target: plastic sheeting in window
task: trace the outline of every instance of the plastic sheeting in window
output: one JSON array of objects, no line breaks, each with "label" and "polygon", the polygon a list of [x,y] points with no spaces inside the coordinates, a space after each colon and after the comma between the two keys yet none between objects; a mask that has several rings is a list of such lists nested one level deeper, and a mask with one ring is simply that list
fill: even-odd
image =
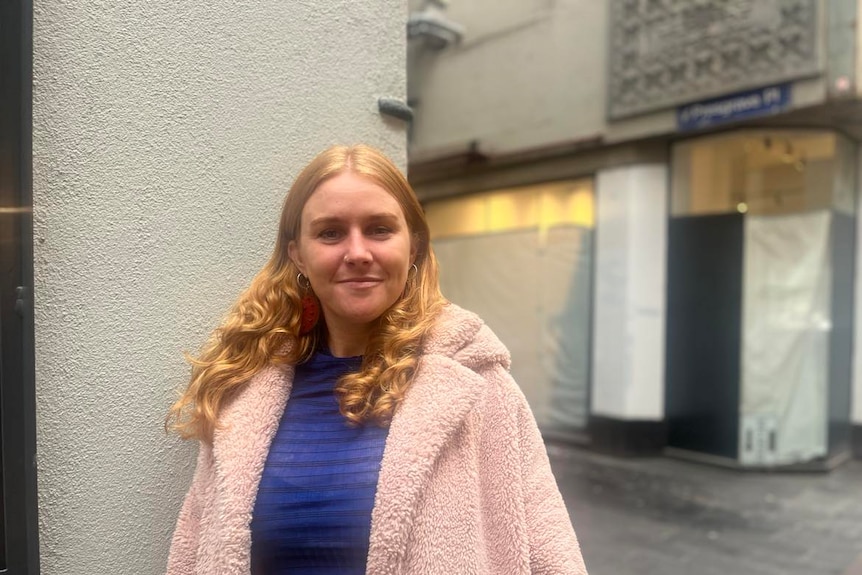
[{"label": "plastic sheeting in window", "polygon": [[479,314],[509,349],[512,355],[512,373],[530,403],[540,427],[558,429],[581,429],[586,425],[588,402],[590,316],[593,230],[576,226],[558,226],[545,231],[529,230],[435,240],[433,246],[441,267],[441,287],[444,295],[453,302]]},{"label": "plastic sheeting in window", "polygon": [[819,211],[801,214],[746,217],[744,257],[740,459],[743,464],[792,464],[825,455],[827,450],[827,402],[828,398],[831,279],[830,248],[830,211]]}]

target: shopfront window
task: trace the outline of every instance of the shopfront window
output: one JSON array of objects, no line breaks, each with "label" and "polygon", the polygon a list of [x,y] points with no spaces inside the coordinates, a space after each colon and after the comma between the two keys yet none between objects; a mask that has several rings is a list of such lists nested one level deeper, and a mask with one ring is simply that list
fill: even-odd
[{"label": "shopfront window", "polygon": [[668,275],[668,409],[671,446],[730,457],[751,465],[779,465],[805,463],[840,452],[848,444],[855,249],[855,146],[837,133],[827,131],[751,130],[685,141],[674,147]]},{"label": "shopfront window", "polygon": [[853,213],[852,185],[847,184],[853,173],[848,174],[848,154],[852,155],[853,145],[834,133],[817,131],[777,131],[746,131],[688,141],[675,146],[673,156],[673,191],[671,211],[673,216],[703,215],[736,212],[755,214],[796,213],[833,207],[847,213]]},{"label": "shopfront window", "polygon": [[431,202],[425,206],[431,230],[433,247],[440,262],[442,291],[449,300],[480,314],[512,352],[512,372],[528,399],[543,430],[581,429],[585,426],[588,406],[589,347],[594,215],[593,182],[587,178],[490,192]]}]

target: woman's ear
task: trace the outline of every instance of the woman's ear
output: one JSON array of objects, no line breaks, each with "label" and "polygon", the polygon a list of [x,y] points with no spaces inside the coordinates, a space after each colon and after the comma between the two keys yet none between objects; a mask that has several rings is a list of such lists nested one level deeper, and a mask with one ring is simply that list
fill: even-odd
[{"label": "woman's ear", "polygon": [[305,266],[301,259],[300,252],[299,248],[295,240],[291,240],[288,245],[288,255],[291,260],[296,266],[304,275],[305,272]]}]

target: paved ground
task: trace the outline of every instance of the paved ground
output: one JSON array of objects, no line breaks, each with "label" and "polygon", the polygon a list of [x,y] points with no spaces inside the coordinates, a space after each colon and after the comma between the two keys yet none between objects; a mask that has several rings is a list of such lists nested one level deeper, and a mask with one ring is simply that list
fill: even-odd
[{"label": "paved ground", "polygon": [[734,471],[667,458],[621,459],[608,457],[552,443],[548,448],[553,467],[577,531],[590,575],[862,575],[862,460],[853,460],[829,473],[758,473]]}]

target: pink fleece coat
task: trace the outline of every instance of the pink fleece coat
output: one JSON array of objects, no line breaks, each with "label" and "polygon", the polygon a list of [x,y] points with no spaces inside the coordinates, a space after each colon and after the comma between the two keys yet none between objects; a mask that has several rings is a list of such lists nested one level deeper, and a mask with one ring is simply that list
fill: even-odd
[{"label": "pink fleece coat", "polygon": [[[393,418],[384,451],[371,521],[370,547],[366,567],[368,575],[557,574],[586,575],[577,539],[548,462],[544,444],[525,398],[507,371],[511,360],[504,346],[476,315],[449,304],[428,335],[413,383]],[[290,392],[293,368],[269,368],[260,372],[222,412],[223,427],[215,433],[212,444],[201,443],[194,478],[179,515],[168,562],[167,575],[237,575],[250,573],[250,519],[265,460]]]}]

